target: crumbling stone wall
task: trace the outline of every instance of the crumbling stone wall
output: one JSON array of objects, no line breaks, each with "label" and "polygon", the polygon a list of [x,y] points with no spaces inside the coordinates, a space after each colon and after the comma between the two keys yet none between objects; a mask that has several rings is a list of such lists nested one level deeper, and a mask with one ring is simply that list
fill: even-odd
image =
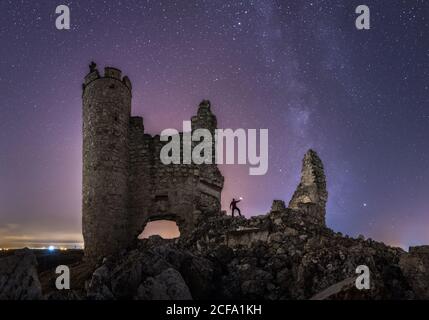
[{"label": "crumbling stone wall", "polygon": [[[164,165],[160,159],[160,151],[166,142],[160,141],[160,137],[146,134],[144,130],[143,117],[131,117],[131,81],[126,77],[122,78],[120,70],[113,68],[105,68],[104,76],[101,76],[93,63],[83,85],[83,233],[85,244],[85,254],[91,261],[116,253],[132,245],[149,221],[163,219],[175,220],[182,234],[190,233],[195,226],[196,217],[211,211],[220,212],[221,194],[224,179],[215,164],[194,165],[196,164]],[[205,128],[214,134],[217,124],[216,116],[211,112],[210,101],[204,100],[200,105],[196,116],[192,117],[192,129]],[[213,160],[216,152],[212,149]]]},{"label": "crumbling stone wall", "polygon": [[[131,128],[130,149],[130,205],[133,218],[132,227],[134,233],[140,233],[144,227],[149,221],[161,219],[172,219],[176,221],[182,234],[192,231],[195,226],[195,216],[203,212],[213,211],[218,212],[220,208],[221,193],[224,179],[216,165],[176,164],[166,165],[161,162],[160,155],[162,147],[167,143],[160,140],[160,136],[151,136],[144,134],[144,126],[140,124]],[[216,124],[216,117],[210,112],[207,116],[212,123]],[[206,103],[200,105],[199,109],[206,108]],[[133,119],[133,123],[138,120]]]}]

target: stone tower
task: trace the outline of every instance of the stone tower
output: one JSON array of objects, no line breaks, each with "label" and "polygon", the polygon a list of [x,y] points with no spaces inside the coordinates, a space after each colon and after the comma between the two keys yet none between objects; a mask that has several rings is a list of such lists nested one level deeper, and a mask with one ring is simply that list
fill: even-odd
[{"label": "stone tower", "polygon": [[89,259],[106,256],[117,252],[129,243],[127,230],[128,226],[127,212],[129,152],[128,139],[129,123],[131,108],[131,83],[127,77],[122,78],[120,70],[106,66],[104,75],[100,75],[93,62],[90,67],[90,72],[85,78],[83,86],[83,203],[82,211],[83,218],[83,235],[85,243],[85,254]]},{"label": "stone tower", "polygon": [[313,217],[318,223],[325,224],[326,204],[328,196],[323,164],[316,152],[310,149],[305,155],[303,161],[301,173],[301,180],[289,204],[289,208],[304,210],[309,215]]}]

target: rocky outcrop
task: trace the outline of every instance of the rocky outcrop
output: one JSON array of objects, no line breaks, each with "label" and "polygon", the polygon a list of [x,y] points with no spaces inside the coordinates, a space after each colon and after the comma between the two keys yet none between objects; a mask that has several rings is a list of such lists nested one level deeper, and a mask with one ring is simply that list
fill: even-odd
[{"label": "rocky outcrop", "polygon": [[180,273],[176,270],[172,268],[169,268],[154,277],[149,277],[139,286],[136,297],[137,299],[148,300],[188,300],[192,299],[190,291]]},{"label": "rocky outcrop", "polygon": [[402,255],[399,264],[402,271],[409,281],[412,288],[416,295],[423,299],[429,299],[429,246],[420,246],[416,247],[410,247],[409,254]]},{"label": "rocky outcrop", "polygon": [[104,300],[115,299],[153,299],[157,300],[201,299],[210,297],[214,283],[214,264],[209,260],[195,255],[174,241],[164,240],[157,236],[153,236],[149,239],[143,240],[139,247],[114,260],[105,259],[102,265],[97,268],[88,283],[87,290],[88,298]]},{"label": "rocky outcrop", "polygon": [[[390,247],[370,239],[359,238],[355,239],[336,233],[322,225],[315,223],[300,211],[287,208],[275,210],[267,214],[248,219],[231,217],[220,213],[207,216],[198,221],[199,227],[191,234],[173,241],[152,237],[141,242],[139,247],[114,260],[106,259],[93,275],[90,284],[89,296],[95,297],[105,299],[205,299],[209,298],[230,299],[380,299],[406,299],[425,298],[428,291],[424,285],[429,284],[422,269],[412,269],[420,265],[413,260],[408,261],[415,253],[409,254],[401,249]],[[357,290],[352,279],[357,279],[356,268],[360,265],[367,265],[371,273],[371,290]],[[418,289],[413,281],[422,283]],[[241,234],[245,240],[237,241]],[[231,234],[236,238],[231,241]]]},{"label": "rocky outcrop", "polygon": [[[230,299],[266,299],[270,300],[287,299],[429,299],[429,281],[427,274],[429,267],[429,247],[411,248],[410,253],[361,236],[356,239],[337,233],[326,227],[324,222],[327,194],[323,165],[315,152],[311,150],[304,157],[301,181],[287,209],[283,200],[274,200],[269,214],[248,218],[227,216],[224,212],[202,212],[196,216],[196,228],[175,241],[153,237],[141,241],[138,247],[118,257],[106,259],[93,274],[87,289],[88,298],[99,299],[205,299],[209,298]],[[361,264],[369,267],[371,285],[369,290],[358,290],[354,285],[356,270]]]},{"label": "rocky outcrop", "polygon": [[41,286],[37,274],[37,263],[36,258],[30,249],[21,249],[23,250],[18,250],[12,255],[4,257],[0,259],[0,300],[37,300],[43,298]]},{"label": "rocky outcrop", "polygon": [[355,279],[353,276],[331,286],[319,293],[312,297],[310,300],[329,300],[345,292],[356,290],[355,285]]}]

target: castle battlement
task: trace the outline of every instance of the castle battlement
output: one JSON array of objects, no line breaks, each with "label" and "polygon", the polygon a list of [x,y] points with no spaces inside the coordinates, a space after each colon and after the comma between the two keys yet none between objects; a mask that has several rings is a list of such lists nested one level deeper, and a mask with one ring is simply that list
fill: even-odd
[{"label": "castle battlement", "polygon": [[104,77],[113,78],[122,81],[122,76],[121,78],[122,73],[123,72],[119,69],[112,67],[105,67],[104,71],[105,69]]},{"label": "castle battlement", "polygon": [[84,88],[94,81],[99,79],[108,78],[117,80],[125,85],[130,91],[130,93],[132,89],[132,85],[130,79],[126,76],[122,77],[122,72],[120,69],[113,67],[105,67],[104,70],[104,76],[100,76],[100,74],[97,68],[95,63],[91,63],[90,68],[90,72],[86,77],[85,75],[83,87]]}]

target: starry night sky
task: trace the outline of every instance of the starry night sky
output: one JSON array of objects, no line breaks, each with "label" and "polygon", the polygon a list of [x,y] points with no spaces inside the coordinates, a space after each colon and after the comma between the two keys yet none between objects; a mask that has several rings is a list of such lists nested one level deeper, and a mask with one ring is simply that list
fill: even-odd
[{"label": "starry night sky", "polygon": [[[133,82],[133,114],[143,116],[147,132],[155,134],[166,128],[178,128],[196,112],[198,103],[205,98],[210,99],[220,128],[269,128],[269,174],[260,177],[248,176],[248,166],[221,166],[226,179],[223,195],[225,209],[232,196],[244,196],[241,208],[246,216],[267,213],[273,199],[283,199],[288,202],[298,182],[302,157],[308,148],[315,148],[325,164],[329,193],[327,223],[332,229],[354,236],[361,234],[398,246],[429,243],[429,199],[428,195],[429,159],[429,2],[424,0],[245,1],[192,0],[174,1],[126,0],[120,1],[0,1],[0,246],[18,246],[81,241],[81,85],[91,60],[96,61],[100,69],[107,65],[119,67]],[[55,28],[55,7],[60,4],[69,5],[71,12],[71,30],[61,32]],[[355,7],[361,4],[367,4],[371,11],[371,30],[359,31],[355,28]]]}]

